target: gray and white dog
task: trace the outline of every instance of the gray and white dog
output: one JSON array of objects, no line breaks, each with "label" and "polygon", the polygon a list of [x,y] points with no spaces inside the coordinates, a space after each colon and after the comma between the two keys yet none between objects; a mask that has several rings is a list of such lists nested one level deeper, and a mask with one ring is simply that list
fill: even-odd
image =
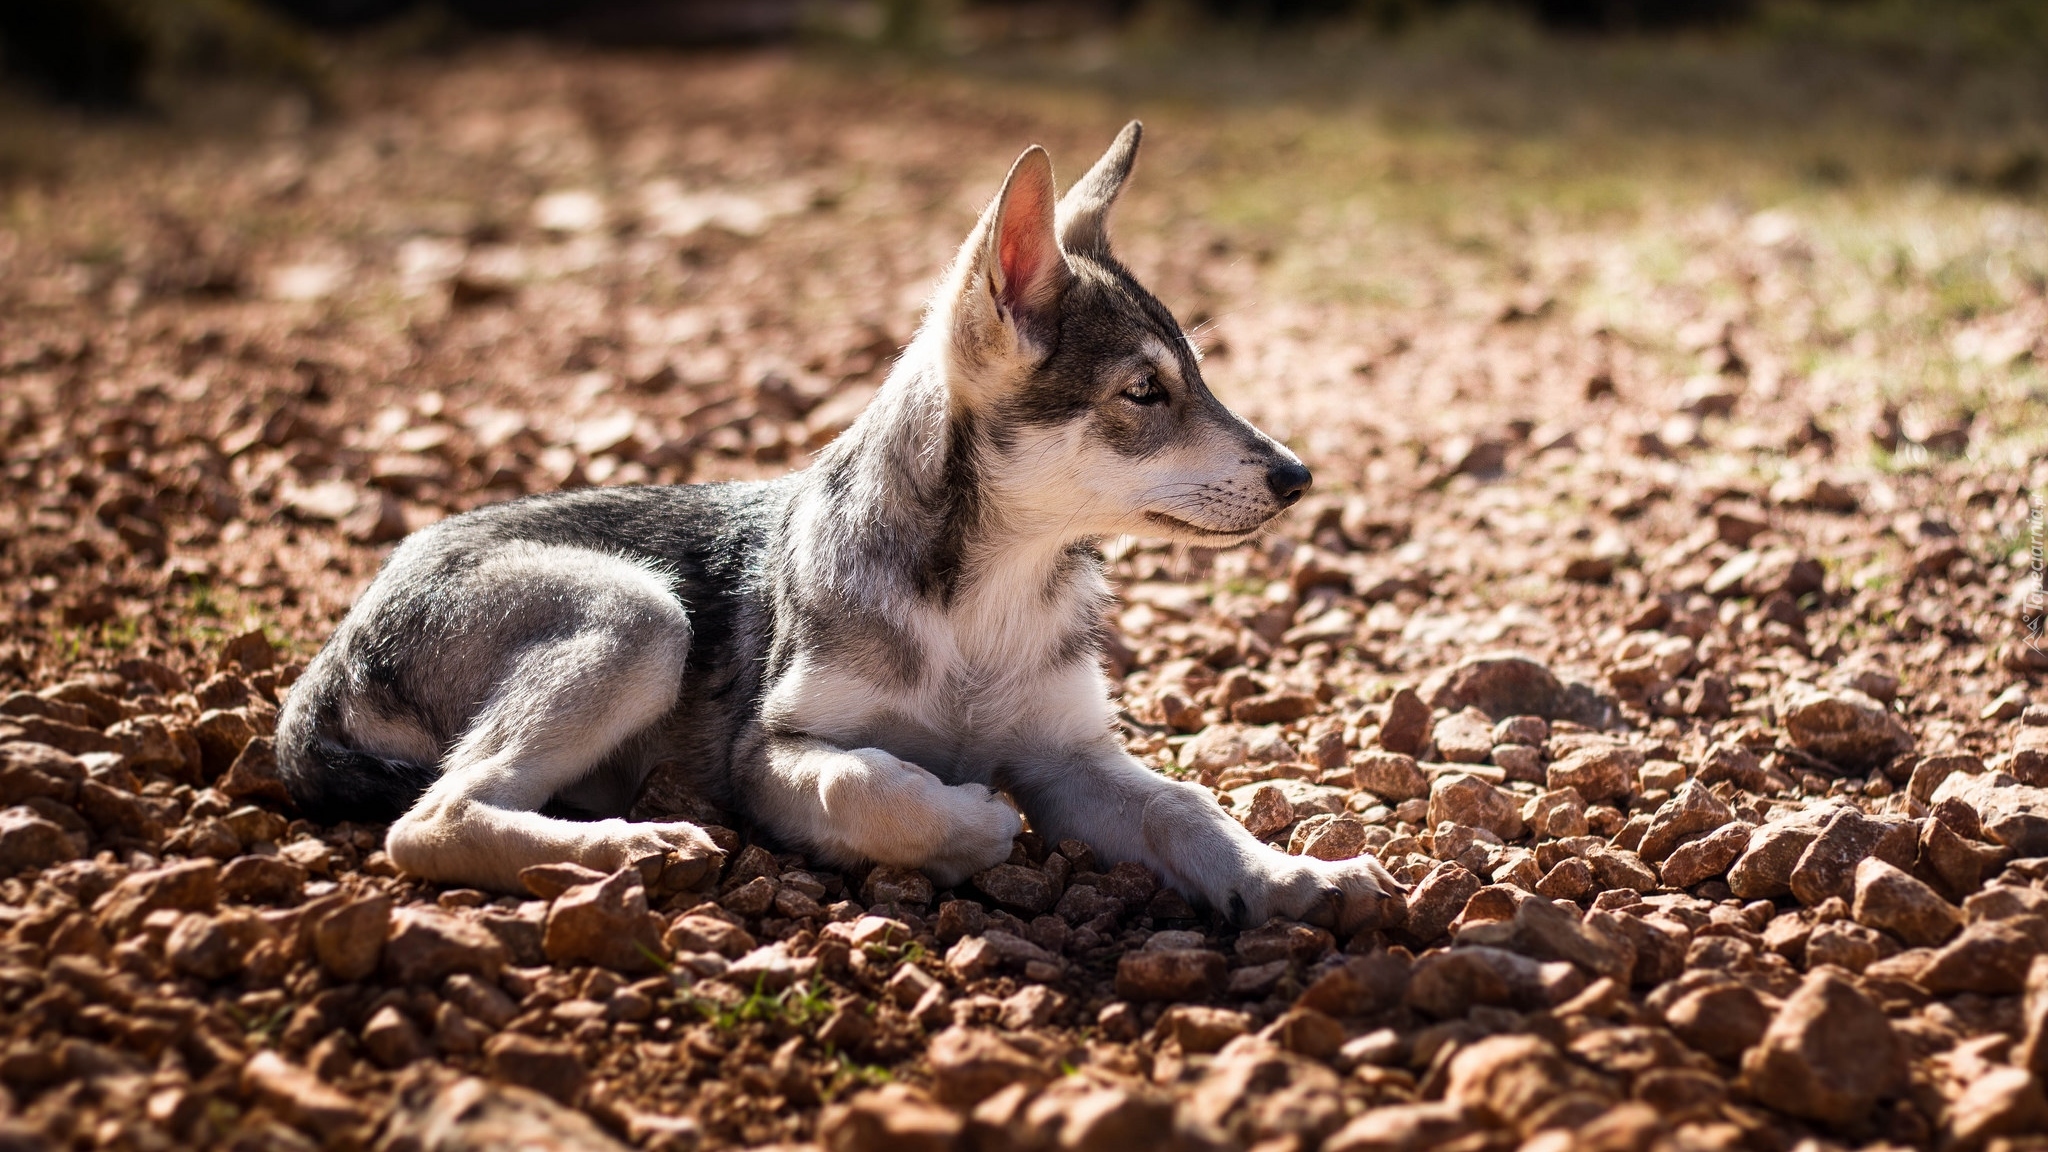
[{"label": "gray and white dog", "polygon": [[920,330],[869,409],[806,470],[767,482],[578,490],[521,499],[445,520],[405,540],[292,690],[278,727],[281,773],[297,804],[316,820],[392,820],[387,850],[403,870],[435,881],[517,892],[522,868],[565,860],[608,871],[652,857],[711,863],[718,851],[700,826],[674,817],[724,811],[823,863],[917,866],[946,886],[1009,858],[1023,811],[1047,843],[1078,837],[1107,861],[1138,860],[1194,901],[1253,924],[1276,914],[1350,926],[1399,885],[1372,857],[1334,862],[1291,856],[1254,840],[1204,789],[1151,771],[1121,748],[1098,651],[1109,594],[1094,541],[1129,532],[1219,547],[1246,539],[1301,496],[1312,477],[1295,455],[1224,407],[1205,386],[1195,353],[1174,319],[1110,253],[1105,220],[1134,163],[1141,128],[1134,122],[1063,198],[1042,148],[1024,151],[932,298]]}]

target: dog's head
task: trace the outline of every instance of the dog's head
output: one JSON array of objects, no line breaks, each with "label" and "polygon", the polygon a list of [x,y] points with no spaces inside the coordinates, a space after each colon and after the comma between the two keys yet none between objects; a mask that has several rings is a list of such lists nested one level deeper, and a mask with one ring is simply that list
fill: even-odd
[{"label": "dog's head", "polygon": [[928,318],[927,333],[945,339],[945,369],[954,426],[967,428],[989,466],[977,469],[991,511],[1024,531],[1056,533],[1068,539],[1127,533],[1215,545],[1241,541],[1298,500],[1312,481],[1296,455],[1226,408],[1206,387],[1195,350],[1168,309],[1147,292],[1110,252],[1106,219],[1135,162],[1141,126],[1132,121],[1090,171],[1062,197],[1056,196],[1049,157],[1035,145],[1020,157],[967,240]]}]

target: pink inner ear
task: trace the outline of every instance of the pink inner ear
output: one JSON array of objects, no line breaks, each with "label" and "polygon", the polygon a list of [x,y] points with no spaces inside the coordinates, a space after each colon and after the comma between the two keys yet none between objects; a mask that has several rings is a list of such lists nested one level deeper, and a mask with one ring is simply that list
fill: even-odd
[{"label": "pink inner ear", "polygon": [[1005,206],[998,243],[998,255],[1003,275],[1005,303],[1015,306],[1028,302],[1040,278],[1049,266],[1048,258],[1055,243],[1051,230],[1050,205],[1045,189],[1027,183],[1013,189]]},{"label": "pink inner ear", "polygon": [[1024,234],[1026,229],[1006,218],[1006,225],[1000,241],[1000,255],[1005,287],[1005,295],[1013,301],[1025,294],[1041,262],[1035,249]]}]

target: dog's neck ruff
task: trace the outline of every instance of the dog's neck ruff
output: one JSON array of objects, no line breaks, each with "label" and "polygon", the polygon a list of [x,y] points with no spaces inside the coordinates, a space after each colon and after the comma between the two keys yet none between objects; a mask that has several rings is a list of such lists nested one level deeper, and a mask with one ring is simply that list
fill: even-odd
[{"label": "dog's neck ruff", "polygon": [[928,331],[910,346],[869,409],[817,464],[821,502],[809,527],[833,540],[834,585],[853,594],[882,592],[882,587],[847,583],[892,572],[918,596],[946,605],[977,587],[998,582],[1054,599],[1076,573],[1078,555],[1094,538],[1033,523],[992,501],[986,471],[999,464],[1005,433],[995,419],[963,409],[948,386],[948,374],[962,370]]}]

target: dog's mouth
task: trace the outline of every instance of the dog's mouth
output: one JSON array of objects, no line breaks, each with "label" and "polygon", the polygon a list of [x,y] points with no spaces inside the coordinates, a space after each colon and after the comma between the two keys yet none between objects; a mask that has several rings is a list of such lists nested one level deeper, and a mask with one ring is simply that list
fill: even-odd
[{"label": "dog's mouth", "polygon": [[1143,513],[1144,517],[1177,533],[1218,540],[1240,540],[1263,528],[1264,522],[1246,528],[1230,529],[1219,529],[1202,526],[1162,512],[1148,510]]}]

